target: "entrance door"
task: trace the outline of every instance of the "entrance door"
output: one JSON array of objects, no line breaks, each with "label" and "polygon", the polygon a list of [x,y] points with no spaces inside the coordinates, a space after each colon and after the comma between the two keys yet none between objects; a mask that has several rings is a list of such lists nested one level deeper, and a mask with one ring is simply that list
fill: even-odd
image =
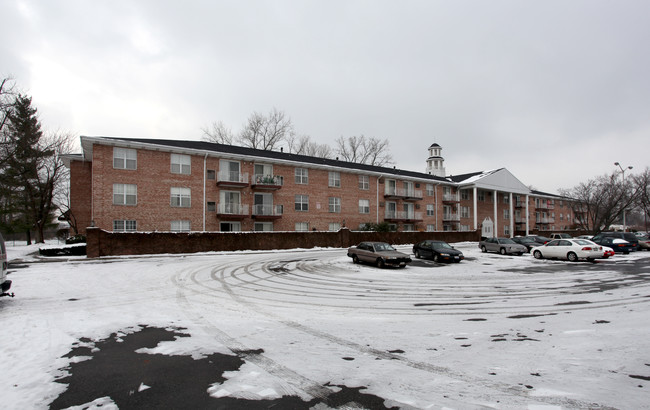
[{"label": "entrance door", "polygon": [[488,217],[483,220],[482,224],[482,228],[481,235],[483,237],[489,238],[494,237],[494,224],[490,217]]}]

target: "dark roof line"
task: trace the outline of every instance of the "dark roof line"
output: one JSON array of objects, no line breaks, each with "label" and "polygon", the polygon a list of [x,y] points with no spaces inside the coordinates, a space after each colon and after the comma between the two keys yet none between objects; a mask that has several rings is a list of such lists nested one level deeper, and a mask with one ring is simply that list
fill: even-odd
[{"label": "dark roof line", "polygon": [[202,141],[177,140],[111,137],[99,137],[105,139],[119,141],[132,142],[172,147],[176,148],[197,150],[256,157],[305,163],[324,166],[328,166],[386,174],[424,179],[428,179],[434,182],[449,182],[447,178],[438,177],[430,174],[393,168],[370,165],[331,159],[288,153],[277,151],[263,150],[239,146]]}]

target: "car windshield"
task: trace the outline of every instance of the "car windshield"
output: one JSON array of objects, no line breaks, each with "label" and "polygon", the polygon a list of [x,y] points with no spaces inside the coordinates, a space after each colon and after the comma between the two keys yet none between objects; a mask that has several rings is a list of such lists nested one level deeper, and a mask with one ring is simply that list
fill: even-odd
[{"label": "car windshield", "polygon": [[499,238],[499,242],[502,244],[515,244],[516,242],[509,238]]},{"label": "car windshield", "polygon": [[432,245],[435,248],[439,248],[450,249],[452,248],[448,243],[444,242],[433,242]]},{"label": "car windshield", "polygon": [[531,238],[525,237],[520,237],[522,238],[517,238],[518,241],[525,243],[530,243],[535,242],[535,240]]},{"label": "car windshield", "polygon": [[386,243],[377,243],[374,245],[375,251],[394,251],[395,249],[390,245]]}]

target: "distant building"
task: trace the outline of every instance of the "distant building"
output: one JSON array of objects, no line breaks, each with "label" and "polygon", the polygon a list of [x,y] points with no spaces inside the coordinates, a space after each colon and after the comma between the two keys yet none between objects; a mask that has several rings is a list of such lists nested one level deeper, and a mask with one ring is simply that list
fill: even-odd
[{"label": "distant building", "polygon": [[499,236],[526,234],[532,230],[559,230],[572,228],[575,216],[566,198],[530,190],[505,168],[447,177],[439,144],[430,145],[426,173],[293,154],[197,141],[96,137],[81,136],[82,153],[64,157],[70,171],[70,193],[71,209],[79,227],[95,226],[110,231],[282,231],[337,230],[345,226],[355,231],[369,223],[389,223],[394,229],[406,231],[456,231],[483,229]]}]

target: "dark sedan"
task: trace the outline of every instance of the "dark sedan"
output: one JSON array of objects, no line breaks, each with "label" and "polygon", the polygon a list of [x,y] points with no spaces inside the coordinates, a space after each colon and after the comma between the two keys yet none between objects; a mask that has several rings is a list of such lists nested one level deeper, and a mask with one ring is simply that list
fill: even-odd
[{"label": "dark sedan", "polygon": [[619,253],[628,254],[636,250],[636,247],[631,243],[623,239],[612,237],[597,237],[599,236],[593,238],[592,241],[602,246],[610,247],[615,253]]},{"label": "dark sedan", "polygon": [[455,249],[446,242],[437,240],[426,240],[413,245],[413,252],[416,258],[430,258],[437,262],[459,262],[465,258],[462,252]]},{"label": "dark sedan", "polygon": [[518,237],[513,237],[512,240],[526,247],[528,252],[534,247],[535,247],[540,245],[540,243],[536,241],[531,237],[526,237],[516,236]]}]

